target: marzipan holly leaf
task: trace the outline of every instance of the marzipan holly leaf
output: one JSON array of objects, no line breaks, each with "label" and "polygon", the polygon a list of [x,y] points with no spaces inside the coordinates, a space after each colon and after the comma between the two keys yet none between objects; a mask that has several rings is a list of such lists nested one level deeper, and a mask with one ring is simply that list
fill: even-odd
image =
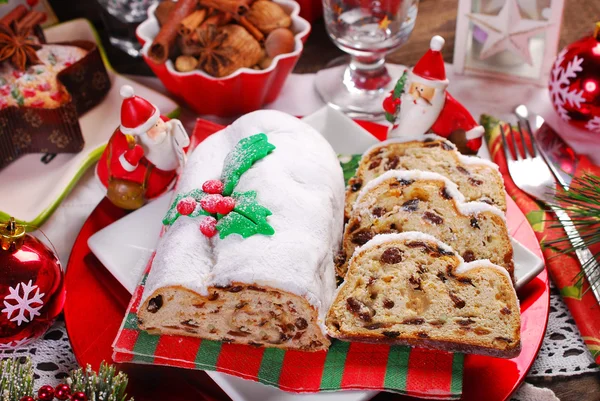
[{"label": "marzipan holly leaf", "polygon": [[222,239],[231,234],[238,234],[245,238],[249,237],[255,234],[271,235],[275,232],[273,228],[267,221],[267,217],[272,214],[268,209],[258,204],[256,200],[256,191],[248,191],[243,193],[233,193],[232,196],[236,201],[236,205],[233,211],[221,218],[217,224],[217,228],[220,238]]},{"label": "marzipan holly leaf", "polygon": [[223,196],[228,196],[232,194],[242,174],[248,170],[255,162],[263,158],[275,149],[275,146],[268,142],[268,137],[263,133],[261,133],[241,139],[232,151],[226,157],[224,164],[221,180],[224,184]]},{"label": "marzipan holly leaf", "polygon": [[[177,210],[177,205],[179,201],[187,197],[191,197],[195,199],[198,204],[203,197],[207,195],[201,189],[195,189],[185,193],[181,193],[176,196],[163,220],[163,225],[172,225],[181,215]],[[188,216],[193,218],[202,215],[211,215],[205,211],[198,205],[194,211]]]}]

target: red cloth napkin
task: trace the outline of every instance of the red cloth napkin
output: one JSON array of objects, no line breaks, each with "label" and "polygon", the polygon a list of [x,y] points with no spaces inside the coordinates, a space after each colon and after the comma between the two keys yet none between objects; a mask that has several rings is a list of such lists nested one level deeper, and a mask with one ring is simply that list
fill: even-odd
[{"label": "red cloth napkin", "polygon": [[[492,160],[500,166],[500,171],[504,178],[506,190],[526,216],[534,231],[540,243],[551,278],[561,294],[572,315],[584,341],[594,358],[597,364],[600,364],[600,307],[593,294],[589,289],[590,285],[586,278],[577,282],[576,278],[581,271],[580,263],[573,254],[567,255],[561,254],[551,247],[544,245],[547,241],[563,237],[565,233],[563,229],[555,226],[557,221],[553,213],[545,211],[546,207],[533,199],[517,187],[509,175],[502,145],[500,126],[498,121],[485,115],[482,119],[482,124],[486,130],[486,137]],[[600,167],[593,164],[585,157],[580,157],[574,176],[579,177],[586,173],[600,175]],[[520,136],[513,131],[507,135],[513,135],[517,143],[521,144]],[[592,253],[598,252],[600,247],[591,248]]]}]

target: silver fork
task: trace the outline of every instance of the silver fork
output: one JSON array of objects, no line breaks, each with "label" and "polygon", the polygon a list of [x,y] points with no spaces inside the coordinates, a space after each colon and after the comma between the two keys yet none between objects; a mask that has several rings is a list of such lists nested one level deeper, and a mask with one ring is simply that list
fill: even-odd
[{"label": "silver fork", "polygon": [[[541,155],[530,129],[524,130],[519,120],[518,128],[523,146],[523,157],[513,135],[510,136],[515,157],[511,154],[505,132],[510,132],[511,128],[508,124],[501,126],[502,144],[510,175],[516,186],[526,193],[544,203],[550,207],[563,227],[572,246],[576,247],[575,252],[584,273],[591,285],[591,289],[598,303],[600,303],[600,266],[587,247],[580,247],[584,242],[567,213],[554,204],[554,198],[556,191],[556,182],[552,172]],[[530,138],[531,150],[526,145],[525,138],[526,134]]]}]

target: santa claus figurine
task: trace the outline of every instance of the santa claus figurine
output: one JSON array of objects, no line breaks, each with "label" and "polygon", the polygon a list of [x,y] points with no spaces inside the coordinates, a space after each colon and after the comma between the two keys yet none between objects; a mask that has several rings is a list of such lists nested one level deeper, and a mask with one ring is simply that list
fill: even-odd
[{"label": "santa claus figurine", "polygon": [[444,63],[441,50],[445,42],[441,36],[434,36],[431,40],[429,50],[417,63],[411,71],[407,70],[397,83],[396,87],[389,97],[385,99],[383,104],[388,120],[394,124],[387,137],[421,137],[427,133],[433,133],[452,140],[463,153],[476,153],[482,143],[483,127],[477,124],[469,112],[455,99],[446,90],[450,81],[446,78]]},{"label": "santa claus figurine", "polygon": [[123,101],[121,107],[121,123],[110,139],[98,163],[96,171],[98,177],[107,190],[107,196],[116,206],[129,210],[137,209],[147,202],[161,195],[173,185],[179,169],[185,162],[185,149],[189,144],[189,138],[180,121],[161,116],[158,108],[146,100],[135,95],[132,87],[124,84],[120,91]]}]

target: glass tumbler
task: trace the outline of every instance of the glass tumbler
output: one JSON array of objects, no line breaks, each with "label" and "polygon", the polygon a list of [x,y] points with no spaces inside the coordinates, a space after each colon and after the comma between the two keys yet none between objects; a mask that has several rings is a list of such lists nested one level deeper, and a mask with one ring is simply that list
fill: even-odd
[{"label": "glass tumbler", "polygon": [[327,31],[336,46],[350,55],[350,62],[320,71],[316,77],[315,85],[318,92],[325,102],[352,117],[370,120],[381,118],[384,114],[382,106],[383,100],[394,85],[385,63],[385,55],[403,45],[408,39],[414,27],[418,9],[418,0],[323,0],[325,22]]}]

